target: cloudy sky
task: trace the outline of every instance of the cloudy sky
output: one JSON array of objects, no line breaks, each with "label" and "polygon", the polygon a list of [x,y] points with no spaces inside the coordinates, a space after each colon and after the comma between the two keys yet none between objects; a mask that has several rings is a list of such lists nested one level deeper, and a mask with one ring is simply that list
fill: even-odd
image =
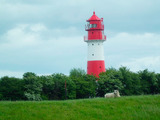
[{"label": "cloudy sky", "polygon": [[104,17],[105,33],[107,36],[107,40],[104,45],[106,68],[112,67],[117,68],[121,66],[126,66],[133,71],[139,71],[147,68],[151,71],[160,72],[160,6],[160,0],[0,0],[0,77],[7,75],[9,76],[22,77],[23,73],[28,72],[33,72],[39,75],[43,75],[55,73],[63,73],[67,75],[72,68],[81,68],[86,70],[87,62],[87,44],[83,41],[83,36],[88,34],[85,29],[86,20],[93,14],[95,10],[97,17]]}]

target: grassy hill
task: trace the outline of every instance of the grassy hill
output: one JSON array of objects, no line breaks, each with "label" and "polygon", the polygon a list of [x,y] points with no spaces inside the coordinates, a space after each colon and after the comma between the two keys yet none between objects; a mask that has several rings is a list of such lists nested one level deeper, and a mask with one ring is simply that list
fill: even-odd
[{"label": "grassy hill", "polygon": [[27,102],[23,101],[13,102],[4,101],[0,102],[0,120],[113,120],[149,120],[151,119],[156,120],[160,120],[160,95],[149,95],[147,96],[134,96],[117,98],[103,99],[105,98],[85,99],[78,100],[56,101],[49,101],[33,102],[29,101]]}]

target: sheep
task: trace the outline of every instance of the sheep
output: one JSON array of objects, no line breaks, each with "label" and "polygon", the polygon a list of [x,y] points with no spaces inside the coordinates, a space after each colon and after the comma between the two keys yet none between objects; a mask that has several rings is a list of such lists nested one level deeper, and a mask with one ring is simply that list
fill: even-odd
[{"label": "sheep", "polygon": [[106,98],[111,98],[120,97],[119,91],[118,90],[114,90],[114,92],[112,93],[107,93],[103,96]]}]

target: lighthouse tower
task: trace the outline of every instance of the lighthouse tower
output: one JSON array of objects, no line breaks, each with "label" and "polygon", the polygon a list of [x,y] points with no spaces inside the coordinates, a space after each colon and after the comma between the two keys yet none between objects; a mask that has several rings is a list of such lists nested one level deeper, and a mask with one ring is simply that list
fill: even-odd
[{"label": "lighthouse tower", "polygon": [[95,12],[93,12],[93,15],[86,21],[88,22],[86,26],[85,25],[85,30],[88,31],[88,36],[84,36],[84,41],[87,42],[88,46],[88,53],[87,70],[87,74],[92,74],[98,77],[101,72],[105,72],[105,65],[104,56],[103,43],[106,39],[106,36],[104,34],[104,29],[103,18],[100,19],[100,18],[95,15]]}]

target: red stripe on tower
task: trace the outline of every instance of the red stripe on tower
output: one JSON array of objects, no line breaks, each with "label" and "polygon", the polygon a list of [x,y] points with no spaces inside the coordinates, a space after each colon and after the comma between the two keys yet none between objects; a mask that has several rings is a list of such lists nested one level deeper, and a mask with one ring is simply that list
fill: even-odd
[{"label": "red stripe on tower", "polygon": [[95,12],[93,12],[93,15],[87,20],[88,24],[85,26],[85,30],[88,31],[88,36],[86,36],[84,37],[84,41],[87,42],[88,46],[88,55],[87,70],[87,74],[92,74],[98,77],[101,72],[105,72],[105,65],[104,56],[103,43],[106,39],[106,36],[104,34],[104,29],[103,18],[98,18],[95,14]]}]

